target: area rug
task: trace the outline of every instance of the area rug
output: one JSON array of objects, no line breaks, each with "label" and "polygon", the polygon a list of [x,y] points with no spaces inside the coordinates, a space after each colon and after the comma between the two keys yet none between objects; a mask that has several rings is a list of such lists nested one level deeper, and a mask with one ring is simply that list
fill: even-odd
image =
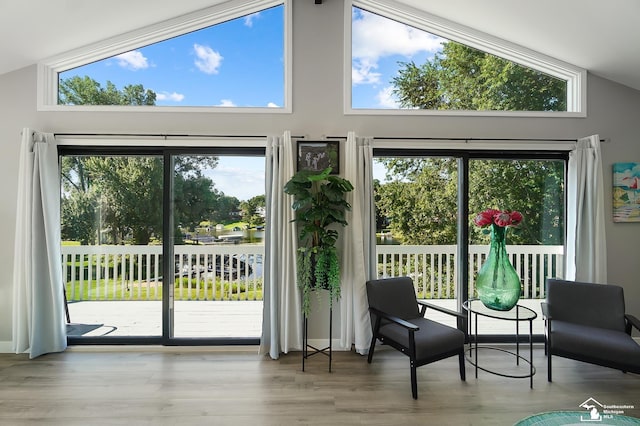
[{"label": "area rug", "polygon": [[603,414],[597,419],[591,419],[589,413],[586,411],[563,411],[539,413],[528,417],[517,422],[514,426],[579,426],[596,425],[601,426],[640,425],[640,418],[636,418],[615,414]]}]

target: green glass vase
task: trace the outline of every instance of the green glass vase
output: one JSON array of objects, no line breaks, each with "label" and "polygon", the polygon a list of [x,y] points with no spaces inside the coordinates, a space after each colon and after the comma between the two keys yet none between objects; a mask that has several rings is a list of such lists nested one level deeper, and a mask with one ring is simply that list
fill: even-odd
[{"label": "green glass vase", "polygon": [[507,228],[498,226],[494,224],[491,227],[491,241],[489,254],[477,275],[476,282],[476,288],[478,297],[487,308],[502,311],[507,311],[513,308],[517,303],[521,294],[521,284],[519,276],[510,261],[506,249],[506,245],[505,241]]}]

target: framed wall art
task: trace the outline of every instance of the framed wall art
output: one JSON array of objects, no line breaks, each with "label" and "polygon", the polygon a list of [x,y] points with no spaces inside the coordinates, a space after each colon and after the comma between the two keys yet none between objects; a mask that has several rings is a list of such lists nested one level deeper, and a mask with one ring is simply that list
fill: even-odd
[{"label": "framed wall art", "polygon": [[301,170],[322,171],[328,167],[332,167],[331,174],[339,174],[339,141],[305,141],[301,140],[297,142],[297,150],[298,154],[297,169]]},{"label": "framed wall art", "polygon": [[613,218],[614,222],[640,222],[640,163],[636,162],[626,162],[622,163],[613,163]]}]

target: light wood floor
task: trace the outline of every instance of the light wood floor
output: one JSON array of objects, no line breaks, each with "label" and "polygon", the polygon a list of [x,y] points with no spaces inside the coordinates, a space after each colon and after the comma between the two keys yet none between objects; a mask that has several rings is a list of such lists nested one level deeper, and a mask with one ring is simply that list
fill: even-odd
[{"label": "light wood floor", "polygon": [[[259,355],[256,347],[72,347],[64,353],[46,355],[31,361],[24,355],[0,354],[0,425],[11,425],[216,425],[511,425],[519,419],[543,411],[580,410],[579,405],[590,397],[603,404],[634,405],[634,410],[625,410],[626,415],[640,418],[640,376],[554,357],[554,383],[546,381],[546,363],[542,348],[534,349],[534,365],[538,368],[532,390],[527,379],[508,379],[480,371],[476,380],[472,366],[467,365],[467,382],[460,382],[456,357],[418,368],[419,400],[413,400],[410,393],[408,358],[387,347],[379,347],[370,366],[365,358],[352,352],[334,352],[333,373],[327,372],[328,358],[318,355],[307,360],[306,372],[302,372],[300,354],[292,353],[275,360]],[[495,351],[488,351],[482,360],[495,367],[512,362]]]}]

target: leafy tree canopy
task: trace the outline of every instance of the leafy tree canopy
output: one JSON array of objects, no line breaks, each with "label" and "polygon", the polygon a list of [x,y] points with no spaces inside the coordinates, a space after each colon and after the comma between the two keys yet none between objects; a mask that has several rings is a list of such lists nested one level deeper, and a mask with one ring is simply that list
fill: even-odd
[{"label": "leafy tree canopy", "polygon": [[75,76],[67,79],[61,79],[59,83],[59,98],[58,103],[62,105],[134,105],[138,106],[145,105],[155,105],[156,97],[156,93],[149,89],[145,90],[142,84],[131,85],[127,85],[120,91],[111,81],[107,81],[105,89],[100,83],[88,76],[81,77]]},{"label": "leafy tree canopy", "polygon": [[260,210],[264,211],[265,206],[266,208],[266,202],[265,195],[258,195],[246,201],[240,203],[240,207],[242,212],[243,220],[249,224],[249,226],[255,226],[264,224],[264,216],[260,214]]},{"label": "leafy tree canopy", "polygon": [[[403,108],[447,110],[566,111],[566,82],[500,58],[455,42],[445,42],[441,52],[420,66],[413,62],[401,63],[400,73],[392,80],[393,90]],[[458,166],[454,158],[389,158],[380,160],[386,166],[388,183],[376,185],[377,225],[388,223],[394,235],[400,237],[404,244],[457,244]],[[525,219],[519,230],[510,232],[509,239],[512,244],[561,244],[563,240],[564,176],[564,165],[562,161],[504,160],[471,160],[469,174],[469,215],[471,220],[476,213],[489,208],[519,210]],[[484,243],[489,239],[478,228],[470,224],[471,244]]]},{"label": "leafy tree canopy", "polygon": [[[489,160],[479,159],[470,161],[469,180],[470,238],[472,244],[486,243],[489,237],[471,223],[475,214],[488,208],[519,210],[525,219],[518,229],[509,233],[509,244],[562,244],[564,207],[564,165],[562,161],[522,160]],[[379,214],[389,220],[389,226],[393,233],[401,239],[404,244],[456,244],[457,239],[458,185],[458,168],[455,158],[384,158],[379,160],[387,167],[387,177],[393,181],[379,186],[376,195]]]},{"label": "leafy tree canopy", "polygon": [[398,99],[402,108],[410,108],[443,110],[512,111],[566,111],[566,81],[555,78],[543,73],[464,45],[451,41],[443,43],[442,52],[435,55],[432,60],[427,60],[423,65],[418,65],[413,62],[400,62],[399,74],[392,80],[393,93]]},{"label": "leafy tree canopy", "polygon": [[[153,237],[162,238],[162,209],[163,163],[161,157],[129,156],[64,156],[61,163],[62,185],[63,190],[62,207],[63,239],[78,240],[87,244],[96,243],[100,234],[100,242],[115,243],[130,240],[137,244],[148,244]],[[202,220],[210,218],[226,201],[224,195],[215,190],[212,180],[204,175],[204,171],[217,165],[218,157],[204,156],[176,156],[174,162],[174,210],[177,236],[179,223],[193,229]],[[235,200],[234,208],[224,208],[227,213],[238,206],[239,202]]]}]

